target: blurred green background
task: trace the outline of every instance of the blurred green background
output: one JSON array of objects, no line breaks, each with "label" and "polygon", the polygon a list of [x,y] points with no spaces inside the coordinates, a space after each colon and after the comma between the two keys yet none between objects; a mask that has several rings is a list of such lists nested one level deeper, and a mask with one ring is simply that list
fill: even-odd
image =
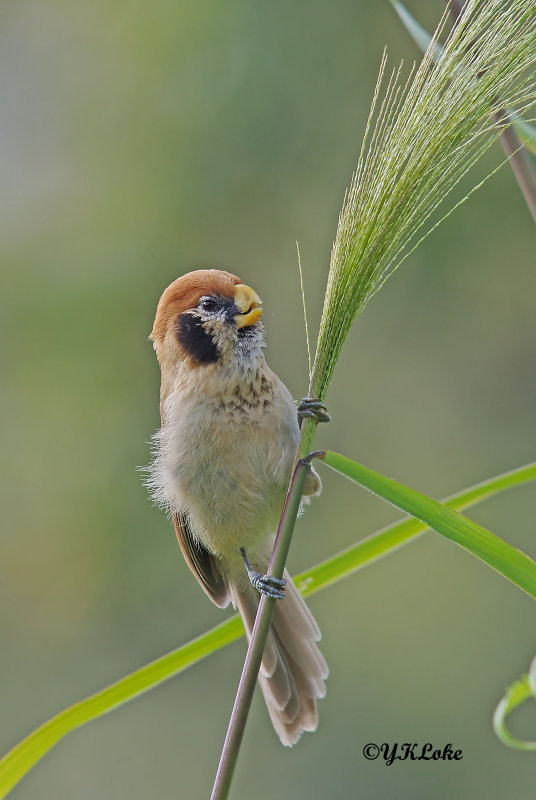
[{"label": "blurred green background", "polygon": [[[159,371],[148,338],[159,294],[172,279],[194,267],[227,267],[258,291],[264,302],[269,361],[298,399],[307,391],[307,366],[295,247],[300,242],[312,331],[316,331],[338,211],[357,155],[382,48],[410,63],[418,55],[387,2],[260,2],[66,2],[18,0],[0,8],[1,327],[2,519],[0,598],[1,673],[0,750],[4,752],[50,715],[209,628],[225,616],[205,598],[182,561],[170,523],[149,501],[137,467],[149,463],[149,438],[158,425]],[[233,798],[493,798],[534,796],[534,756],[504,749],[491,732],[491,713],[505,686],[527,668],[536,646],[533,601],[489,569],[438,535],[432,534],[309,601],[323,631],[323,650],[332,668],[327,697],[320,705],[320,729],[289,752],[280,746],[257,696],[237,771]],[[419,248],[365,310],[346,345],[327,399],[334,420],[315,440],[438,498],[534,458],[535,331],[534,227],[509,169],[505,167]],[[243,658],[243,641],[61,742],[12,793],[19,800],[170,797],[203,798],[209,795]],[[290,569],[303,569],[400,516],[392,508],[323,470],[324,492],[297,524]],[[475,519],[534,556],[534,489],[525,487],[470,511]],[[461,762],[384,764],[362,758],[366,742],[451,743],[464,751]],[[536,717],[530,708],[518,711],[512,725],[517,735],[534,738]],[[442,10],[441,1],[410,6],[430,29]],[[474,183],[503,157],[497,144],[471,178]]]}]

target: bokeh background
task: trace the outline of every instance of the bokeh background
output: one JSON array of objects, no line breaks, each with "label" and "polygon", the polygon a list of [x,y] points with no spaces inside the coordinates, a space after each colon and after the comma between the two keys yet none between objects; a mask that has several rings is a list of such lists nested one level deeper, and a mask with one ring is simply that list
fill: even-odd
[{"label": "bokeh background", "polygon": [[[59,0],[7,0],[0,9],[0,212],[2,364],[1,396],[2,470],[0,750],[4,752],[49,716],[209,628],[226,616],[205,598],[182,561],[170,523],[148,500],[138,466],[149,463],[149,438],[158,425],[159,372],[148,337],[159,294],[172,279],[194,267],[231,268],[258,291],[264,300],[269,362],[299,398],[307,389],[307,364],[294,241],[300,242],[312,332],[317,327],[337,215],[357,154],[382,49],[409,63],[418,55],[388,3],[237,0],[72,3]],[[278,745],[261,700],[256,698],[237,772],[233,798],[448,798],[534,796],[534,756],[506,750],[491,733],[491,714],[506,685],[526,670],[536,645],[534,602],[498,575],[434,533],[309,601],[323,629],[323,650],[332,668],[327,697],[320,705],[320,729],[289,752]],[[507,166],[441,226],[402,267],[360,317],[343,351],[327,401],[335,422],[319,431],[317,441],[438,498],[533,459],[535,422],[534,227]],[[62,741],[12,793],[17,800],[208,797],[242,664],[243,641]],[[324,492],[297,524],[290,569],[304,569],[400,516],[390,507],[324,470]],[[534,556],[534,487],[508,493],[469,512],[475,519]],[[364,744],[406,741],[460,747],[464,758],[458,763],[370,763],[361,756]],[[536,715],[522,708],[511,723],[517,735],[534,738]],[[428,28],[440,16],[441,1],[410,6]],[[474,173],[472,183],[485,175],[503,156],[498,144]]]}]

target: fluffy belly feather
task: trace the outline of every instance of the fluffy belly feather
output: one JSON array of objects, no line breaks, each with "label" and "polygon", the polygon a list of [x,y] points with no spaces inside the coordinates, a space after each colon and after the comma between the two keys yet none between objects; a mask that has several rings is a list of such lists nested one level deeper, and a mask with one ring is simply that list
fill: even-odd
[{"label": "fluffy belly feather", "polygon": [[240,407],[236,401],[233,415],[221,402],[201,401],[197,398],[188,403],[181,397],[180,415],[168,414],[164,425],[156,437],[156,456],[151,467],[150,483],[155,500],[175,512],[187,512],[192,530],[206,549],[219,556],[233,572],[235,563],[243,571],[239,549],[244,547],[255,561],[255,554],[263,561],[271,548],[272,537],[277,527],[292,466],[298,432],[294,406],[289,394],[288,413],[283,419],[277,418],[261,404],[256,414],[249,408],[243,417],[237,411]]}]

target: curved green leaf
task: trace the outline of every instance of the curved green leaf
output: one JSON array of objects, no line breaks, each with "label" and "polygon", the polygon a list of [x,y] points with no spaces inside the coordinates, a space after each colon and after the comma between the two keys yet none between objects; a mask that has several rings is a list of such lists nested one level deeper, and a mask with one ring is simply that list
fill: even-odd
[{"label": "curved green leaf", "polygon": [[527,751],[532,751],[536,750],[536,741],[526,741],[520,740],[511,735],[506,726],[505,721],[508,714],[528,699],[532,698],[536,700],[536,657],[532,662],[529,674],[524,675],[507,689],[504,696],[497,706],[493,715],[493,728],[498,738],[505,744],[510,747]]}]

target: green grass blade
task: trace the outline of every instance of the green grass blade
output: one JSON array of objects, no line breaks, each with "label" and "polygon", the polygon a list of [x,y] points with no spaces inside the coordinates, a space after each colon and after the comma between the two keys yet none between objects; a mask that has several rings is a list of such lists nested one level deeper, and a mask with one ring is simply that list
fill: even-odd
[{"label": "green grass blade", "polygon": [[[399,0],[390,0],[391,3],[407,31],[421,51],[425,52],[432,41],[432,37],[429,33],[413,16]],[[434,59],[438,59],[443,49],[440,43],[436,42],[434,46]]]},{"label": "green grass blade", "polygon": [[405,512],[417,518],[442,535],[460,545],[532,596],[536,598],[536,563],[524,553],[508,544],[481,526],[440,503],[416,491],[359,464],[339,454],[327,452],[323,458],[324,463]]},{"label": "green grass blade", "polygon": [[[88,722],[109,712],[155,687],[242,636],[243,628],[239,616],[234,616],[201,636],[132,673],[99,692],[69,707],[42,725],[12,749],[0,762],[0,799],[5,797],[29,770],[66,734]],[[397,549],[428,530],[428,525],[416,519],[408,519],[391,525],[316,566],[296,576],[295,581],[305,595],[313,594]],[[536,480],[536,462],[497,476],[454,495],[444,501],[447,508],[460,510],[506,490]]]},{"label": "green grass blade", "polygon": [[[358,542],[299,575],[293,578],[303,595],[308,596],[337,582],[403,546],[410,541],[430,530],[429,526],[418,519],[411,517],[388,526],[362,539]],[[536,461],[529,464],[485,481],[445,499],[442,504],[453,511],[461,511],[503,491],[536,480]]]},{"label": "green grass blade", "polygon": [[74,729],[115,709],[127,701],[139,696],[224,646],[241,637],[244,631],[240,618],[235,616],[190,642],[126,676],[97,693],[67,708],[38,728],[10,751],[0,762],[0,798],[4,798],[21,779],[61,738]]}]

